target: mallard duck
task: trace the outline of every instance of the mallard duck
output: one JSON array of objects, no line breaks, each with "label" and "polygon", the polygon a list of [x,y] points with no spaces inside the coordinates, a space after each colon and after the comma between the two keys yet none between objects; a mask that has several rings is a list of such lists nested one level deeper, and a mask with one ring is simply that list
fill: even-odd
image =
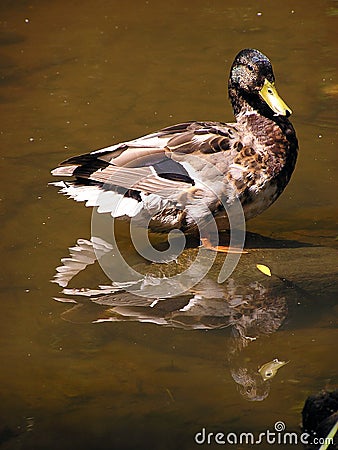
[{"label": "mallard duck", "polygon": [[53,183],[61,187],[61,192],[77,201],[85,201],[87,206],[96,206],[98,212],[109,213],[114,217],[139,219],[147,217],[149,229],[155,232],[168,232],[177,228],[187,234],[197,232],[196,217],[207,222],[212,218],[216,219],[218,229],[228,228],[224,205],[231,206],[235,198],[240,200],[246,220],[256,216],[269,207],[280,195],[288,183],[296,163],[298,146],[295,130],[289,120],[291,110],[278,95],[274,84],[275,78],[270,60],[256,49],[244,49],[237,54],[232,65],[228,85],[228,91],[236,121],[232,123],[205,121],[191,121],[171,126],[133,140],[120,143],[65,160],[51,173],[56,176],[73,177],[71,181]]}]

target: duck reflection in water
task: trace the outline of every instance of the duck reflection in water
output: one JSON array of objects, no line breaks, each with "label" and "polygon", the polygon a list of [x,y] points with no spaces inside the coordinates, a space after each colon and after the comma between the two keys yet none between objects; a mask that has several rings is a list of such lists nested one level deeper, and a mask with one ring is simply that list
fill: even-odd
[{"label": "duck reflection in water", "polygon": [[[80,314],[85,314],[86,306],[91,309],[90,321],[97,323],[131,321],[150,323],[170,327],[176,327],[188,330],[213,330],[227,328],[230,332],[228,339],[227,358],[233,380],[237,383],[239,391],[244,399],[251,401],[262,401],[268,396],[272,379],[276,374],[278,369],[288,362],[276,359],[283,356],[276,354],[272,361],[257,360],[250,351],[255,345],[255,341],[276,332],[282,325],[288,315],[289,308],[296,304],[300,294],[297,287],[277,277],[268,278],[253,268],[249,275],[236,275],[237,271],[222,284],[218,284],[210,274],[188,291],[175,297],[155,299],[147,296],[147,292],[153,290],[159,282],[156,272],[157,264],[148,265],[148,273],[138,282],[113,283],[109,286],[101,286],[97,289],[77,288],[66,288],[70,280],[78,273],[96,261],[94,247],[100,246],[101,252],[110,247],[102,241],[95,244],[91,241],[80,239],[75,247],[70,248],[71,257],[62,260],[64,265],[58,268],[53,281],[63,287],[63,293],[68,297],[56,298],[57,301],[76,303],[76,306],[62,314],[64,319],[76,322]],[[92,304],[100,305],[99,312],[95,309],[93,318]]]}]

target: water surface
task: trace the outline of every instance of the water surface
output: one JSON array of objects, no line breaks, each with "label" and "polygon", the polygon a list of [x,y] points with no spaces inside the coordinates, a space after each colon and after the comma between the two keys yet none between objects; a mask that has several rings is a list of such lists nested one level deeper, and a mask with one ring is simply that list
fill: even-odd
[{"label": "water surface", "polygon": [[[337,247],[335,216],[336,206],[335,162],[337,86],[335,55],[337,6],[335,1],[298,2],[200,1],[58,1],[2,2],[0,6],[1,208],[2,215],[1,276],[1,346],[2,352],[0,426],[0,438],[4,449],[149,449],[195,449],[194,434],[205,427],[212,431],[235,432],[272,430],[275,422],[282,419],[290,430],[300,431],[301,410],[307,396],[325,387],[334,387],[337,366],[332,356],[337,335],[334,329],[336,284],[333,249]],[[271,57],[280,93],[293,110],[292,120],[299,138],[300,150],[297,168],[284,194],[266,213],[248,223],[249,231],[271,238],[315,246],[319,253],[308,253],[311,266],[308,274],[281,256],[281,274],[289,268],[306,293],[300,309],[268,335],[245,347],[242,360],[255,368],[277,357],[290,362],[272,379],[269,395],[262,401],[247,401],[240,393],[230,370],[231,329],[196,331],[132,322],[90,323],[103,310],[84,309],[65,314],[71,306],[53,301],[61,289],[49,283],[60,260],[79,237],[90,238],[90,210],[57,194],[55,188],[46,186],[51,179],[49,170],[69,156],[129,139],[184,120],[233,120],[226,92],[226,81],[233,56],[244,47],[256,47]],[[107,281],[98,268],[81,275],[77,286],[94,286]]]}]

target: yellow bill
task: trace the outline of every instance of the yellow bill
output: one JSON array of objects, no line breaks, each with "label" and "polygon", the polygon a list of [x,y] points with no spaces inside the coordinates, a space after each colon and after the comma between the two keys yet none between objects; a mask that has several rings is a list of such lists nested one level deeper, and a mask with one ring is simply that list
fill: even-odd
[{"label": "yellow bill", "polygon": [[290,116],[292,112],[291,108],[288,107],[278,94],[274,84],[265,79],[264,85],[260,92],[261,97],[273,111],[274,111],[275,115]]}]

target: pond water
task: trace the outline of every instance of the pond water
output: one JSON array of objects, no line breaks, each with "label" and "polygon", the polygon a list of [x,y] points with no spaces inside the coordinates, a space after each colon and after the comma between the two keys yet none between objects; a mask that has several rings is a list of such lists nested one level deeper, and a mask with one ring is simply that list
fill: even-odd
[{"label": "pond water", "polygon": [[[75,1],[2,0],[0,5],[1,211],[1,300],[0,443],[4,449],[191,449],[200,447],[194,436],[203,429],[215,433],[262,432],[273,429],[277,420],[285,423],[287,429],[300,434],[301,410],[308,395],[335,387],[337,368],[335,356],[337,304],[337,266],[335,154],[338,83],[336,78],[337,2],[333,1],[214,1]],[[54,301],[53,297],[62,297],[59,286],[50,282],[60,261],[79,238],[90,239],[91,210],[64,198],[50,185],[50,170],[67,157],[142,135],[165,126],[188,120],[233,120],[226,92],[226,82],[233,57],[241,48],[256,47],[271,58],[280,94],[293,109],[292,119],[301,145],[297,168],[284,194],[268,211],[247,224],[255,248],[265,247],[241,258],[238,277],[219,286],[215,280],[216,267],[194,293],[207,309],[221,298],[246,305],[248,298],[258,299],[251,313],[240,309],[238,318],[231,309],[221,313],[167,320],[165,326],[138,322],[139,313],[115,314],[111,299],[101,306],[90,302],[73,305]],[[94,288],[109,281],[97,266],[80,274],[72,286]],[[276,358],[287,362],[268,383],[257,382],[259,367]],[[255,264],[263,261],[278,274],[273,283],[255,269]],[[265,324],[274,322],[268,331],[260,323],[251,324],[253,311],[266,311]],[[160,310],[152,321],[160,323],[167,311]],[[205,448],[220,448],[214,441]],[[256,382],[242,382],[245,375]],[[239,322],[249,316],[249,323]],[[249,448],[239,444],[232,448]]]}]

